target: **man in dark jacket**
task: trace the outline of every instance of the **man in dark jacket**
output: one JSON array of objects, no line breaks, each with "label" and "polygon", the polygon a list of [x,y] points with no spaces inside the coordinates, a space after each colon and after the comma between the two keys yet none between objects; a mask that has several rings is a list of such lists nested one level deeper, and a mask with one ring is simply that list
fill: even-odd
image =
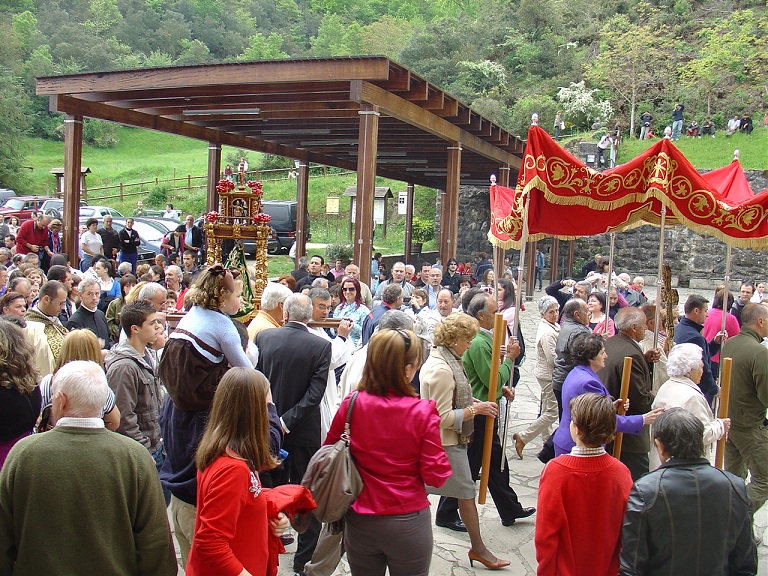
[{"label": "man in dark jacket", "polygon": [[576,364],[571,355],[574,340],[579,334],[591,332],[588,326],[589,316],[586,301],[579,298],[573,298],[566,303],[563,310],[564,321],[557,339],[553,372],[553,388],[558,404],[558,418],[562,417],[562,389],[565,379]]},{"label": "man in dark jacket", "polygon": [[116,259],[121,248],[121,243],[118,231],[113,226],[113,217],[108,214],[103,217],[102,226],[97,230],[97,234],[102,237],[103,245],[103,252],[105,256],[110,259]]},{"label": "man in dark jacket", "polygon": [[677,576],[692,576],[702,574],[757,575],[757,555],[752,528],[752,508],[743,480],[729,473],[715,468],[704,457],[703,439],[704,427],[700,420],[683,408],[671,408],[660,415],[653,424],[654,442],[663,463],[661,467],[638,480],[630,493],[623,525],[623,543],[620,559],[620,576],[633,576],[651,574],[673,574]]},{"label": "man in dark jacket", "polygon": [[750,283],[742,283],[740,288],[739,297],[735,299],[731,308],[730,313],[735,316],[738,321],[740,326],[742,325],[741,314],[743,309],[750,301],[754,292],[754,286]]},{"label": "man in dark jacket", "polygon": [[699,386],[710,405],[719,391],[713,376],[711,366],[711,356],[719,351],[722,337],[719,333],[713,340],[708,342],[701,333],[707,316],[708,306],[708,300],[701,295],[690,295],[684,306],[685,315],[680,321],[674,332],[674,344],[687,342],[695,344],[702,349],[703,373]]}]

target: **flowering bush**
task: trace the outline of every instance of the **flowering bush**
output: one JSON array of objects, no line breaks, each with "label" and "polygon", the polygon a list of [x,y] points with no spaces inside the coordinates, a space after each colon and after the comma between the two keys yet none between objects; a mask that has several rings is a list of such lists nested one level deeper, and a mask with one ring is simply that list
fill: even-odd
[{"label": "flowering bush", "polygon": [[216,188],[217,193],[224,193],[232,191],[235,187],[235,183],[229,180],[223,179],[217,183]]},{"label": "flowering bush", "polygon": [[209,212],[205,215],[205,220],[209,223],[214,223],[218,221],[220,216],[219,212],[217,212],[213,211]]},{"label": "flowering bush", "polygon": [[585,83],[582,81],[578,83],[571,83],[569,87],[560,87],[556,98],[561,105],[565,116],[571,123],[581,128],[589,128],[594,121],[607,122],[613,114],[612,106],[608,100],[596,100],[594,96],[596,90],[590,90],[585,87]]},{"label": "flowering bush", "polygon": [[264,224],[268,223],[271,219],[271,215],[263,213],[259,213],[255,215],[254,215],[253,219],[256,224],[262,223]]}]

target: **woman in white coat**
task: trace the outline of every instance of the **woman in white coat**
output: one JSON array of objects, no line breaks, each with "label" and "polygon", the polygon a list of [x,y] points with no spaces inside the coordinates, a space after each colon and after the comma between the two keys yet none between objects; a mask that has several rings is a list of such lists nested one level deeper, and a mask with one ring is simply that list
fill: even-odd
[{"label": "woman in white coat", "polygon": [[[667,372],[670,379],[662,384],[652,405],[652,409],[680,407],[686,409],[697,417],[704,424],[704,436],[703,440],[707,457],[712,460],[715,444],[728,430],[730,426],[730,419],[719,419],[715,417],[699,386],[703,372],[702,349],[691,342],[674,345],[669,354],[667,364]],[[652,470],[658,467],[661,463],[655,450],[651,450],[650,459],[650,466]]]}]

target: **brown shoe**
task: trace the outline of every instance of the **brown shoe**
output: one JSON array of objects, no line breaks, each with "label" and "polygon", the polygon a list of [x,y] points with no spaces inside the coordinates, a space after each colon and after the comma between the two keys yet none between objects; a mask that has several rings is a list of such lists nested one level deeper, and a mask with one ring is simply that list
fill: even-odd
[{"label": "brown shoe", "polygon": [[524,459],[523,458],[523,449],[525,445],[525,444],[520,438],[517,434],[513,434],[513,438],[515,443],[515,449],[520,460]]}]

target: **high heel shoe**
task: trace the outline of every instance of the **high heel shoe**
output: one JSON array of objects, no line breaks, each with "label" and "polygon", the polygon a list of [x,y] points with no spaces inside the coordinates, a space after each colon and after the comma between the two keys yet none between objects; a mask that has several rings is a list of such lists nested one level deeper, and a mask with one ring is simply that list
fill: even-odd
[{"label": "high heel shoe", "polygon": [[507,560],[496,558],[496,562],[492,562],[485,559],[470,549],[468,552],[470,567],[473,567],[473,562],[476,561],[480,562],[486,568],[490,570],[498,570],[507,566],[510,565],[511,562]]}]

